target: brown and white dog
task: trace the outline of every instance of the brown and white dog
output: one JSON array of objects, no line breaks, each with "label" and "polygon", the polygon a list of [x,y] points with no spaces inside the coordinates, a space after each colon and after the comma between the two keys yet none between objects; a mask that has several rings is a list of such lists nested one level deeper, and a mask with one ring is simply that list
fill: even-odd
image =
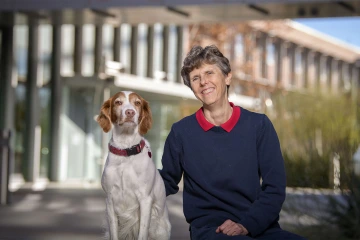
[{"label": "brown and white dog", "polygon": [[102,177],[102,187],[106,194],[107,236],[112,240],[124,239],[129,240],[135,239],[142,240],[166,240],[170,239],[171,226],[169,221],[164,183],[151,158],[151,152],[149,144],[143,136],[150,128],[152,124],[152,120],[150,108],[148,102],[134,92],[123,91],[116,94],[103,103],[99,116],[97,117],[97,121],[102,128],[104,132],[108,132],[112,129],[112,135],[109,145],[109,153],[105,165]]}]

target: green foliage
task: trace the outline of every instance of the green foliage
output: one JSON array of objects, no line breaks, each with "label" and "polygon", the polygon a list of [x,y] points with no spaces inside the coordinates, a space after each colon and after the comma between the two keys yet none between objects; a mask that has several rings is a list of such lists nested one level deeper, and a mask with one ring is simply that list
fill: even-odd
[{"label": "green foliage", "polygon": [[299,187],[322,188],[329,188],[329,166],[327,158],[321,157],[317,154],[314,154],[314,156],[308,156],[305,158],[297,154],[298,155],[291,156],[289,152],[284,152],[284,159],[285,163],[287,178],[287,186],[292,187]]},{"label": "green foliage", "polygon": [[[333,187],[329,185],[331,174],[331,158],[336,152],[340,157],[341,172],[343,172],[345,166],[351,165],[352,157],[360,141],[359,129],[356,124],[356,106],[348,95],[327,95],[316,93],[282,92],[278,92],[271,95],[274,105],[272,109],[267,109],[266,113],[271,119],[278,133],[281,144],[286,166],[288,179],[288,186],[299,187]],[[341,180],[341,185],[345,182]]]}]

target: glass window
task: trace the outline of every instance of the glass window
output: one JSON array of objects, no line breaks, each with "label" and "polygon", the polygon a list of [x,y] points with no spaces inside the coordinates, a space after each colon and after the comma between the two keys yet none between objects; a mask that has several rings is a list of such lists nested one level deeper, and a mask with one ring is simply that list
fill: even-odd
[{"label": "glass window", "polygon": [[269,83],[274,84],[275,82],[275,47],[272,41],[270,40],[269,40],[266,45],[266,53],[267,51],[266,58],[267,65],[268,71],[268,77]]},{"label": "glass window", "polygon": [[155,24],[154,27],[154,53],[157,53],[155,54],[154,55],[154,71],[162,71],[162,61],[163,47],[162,49],[163,43],[163,26],[160,24]]},{"label": "glass window", "polygon": [[146,77],[147,65],[147,29],[148,31],[147,25],[143,24],[139,24],[138,27],[138,50],[137,54],[138,64],[137,75],[141,76]]},{"label": "glass window", "polygon": [[235,44],[234,48],[235,52],[235,66],[242,66],[243,63],[244,65],[244,55],[243,42],[243,38],[242,34],[237,34],[235,37]]},{"label": "glass window", "polygon": [[131,59],[130,56],[131,46],[131,25],[127,24],[122,24],[121,27],[121,47],[120,54],[121,54],[120,58],[120,62],[124,64],[125,70],[125,71],[129,73],[130,71],[130,63]]},{"label": "glass window", "polygon": [[302,55],[302,51],[301,49],[297,49],[295,52],[295,77],[296,81],[295,84],[300,84],[302,81],[302,71],[303,67],[302,62],[303,64],[302,60],[303,56]]},{"label": "glass window", "polygon": [[168,76],[168,80],[174,82],[175,82],[177,73],[175,72],[176,70],[177,46],[177,31],[176,26],[172,25],[170,25],[169,28],[169,54],[168,61],[169,59]]},{"label": "glass window", "polygon": [[113,45],[114,33],[114,29],[112,25],[107,24],[103,26],[103,54],[106,60],[113,60]]},{"label": "glass window", "polygon": [[50,80],[51,74],[51,65],[52,43],[52,26],[50,25],[40,25],[39,28],[39,66],[38,77],[39,77],[42,84],[42,85],[46,85]]},{"label": "glass window", "polygon": [[95,34],[95,28],[93,25],[87,24],[88,25],[84,25],[83,30],[83,60],[83,75],[86,76],[92,76],[94,73],[94,54]]},{"label": "glass window", "polygon": [[61,75],[64,76],[70,76],[74,74],[73,66],[74,62],[74,33],[75,29],[73,25],[63,25],[62,28],[62,40],[61,38],[62,44],[62,52],[61,71]]}]

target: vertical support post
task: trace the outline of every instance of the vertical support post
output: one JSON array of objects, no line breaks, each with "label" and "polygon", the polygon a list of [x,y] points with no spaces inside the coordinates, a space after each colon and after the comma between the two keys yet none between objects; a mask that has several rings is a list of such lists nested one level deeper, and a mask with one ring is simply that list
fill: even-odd
[{"label": "vertical support post", "polygon": [[282,83],[282,59],[283,53],[282,44],[282,40],[280,39],[276,39],[274,44],[275,44],[275,64],[276,69],[275,76],[276,79],[275,79],[277,86],[280,86]]},{"label": "vertical support post", "polygon": [[147,42],[147,77],[149,78],[153,78],[154,76],[154,25],[150,25],[149,27],[148,25]]},{"label": "vertical support post", "polygon": [[291,86],[295,86],[296,84],[296,46],[293,44],[291,44],[289,48],[290,66],[290,84]]},{"label": "vertical support post", "polygon": [[262,33],[260,37],[261,56],[261,77],[267,79],[268,77],[267,60],[267,35],[264,33]]},{"label": "vertical support post", "polygon": [[120,62],[120,58],[121,42],[121,26],[118,26],[114,28],[113,45],[113,60],[117,62]]},{"label": "vertical support post", "polygon": [[131,60],[130,73],[136,75],[137,75],[137,69],[138,51],[138,26],[136,25],[131,27]]},{"label": "vertical support post", "polygon": [[176,73],[175,81],[179,83],[181,83],[182,82],[181,71],[183,60],[183,55],[184,33],[183,26],[178,26],[176,27],[177,33],[177,49],[176,68],[175,75]]},{"label": "vertical support post", "polygon": [[50,104],[51,108],[50,121],[50,150],[49,179],[52,181],[59,181],[59,170],[60,162],[59,164],[60,146],[60,130],[59,132],[60,124],[61,109],[62,95],[62,89],[60,72],[61,64],[61,40],[62,36],[61,27],[61,21],[58,23],[53,25],[53,31],[52,40],[53,44],[52,48],[51,67],[51,79],[50,83],[51,97]]},{"label": "vertical support post", "polygon": [[303,84],[303,76],[302,72],[299,72],[299,68],[301,70],[303,70],[303,52],[304,48],[301,46],[296,46],[295,51],[295,66],[294,70],[295,78],[295,84],[296,88],[301,88]]},{"label": "vertical support post", "polygon": [[0,69],[0,115],[3,117],[0,117],[0,129],[8,129],[12,130],[14,127],[14,118],[15,100],[14,102],[15,94],[15,82],[13,78],[14,64],[14,14],[9,14],[9,26],[1,28],[2,36],[1,46]]},{"label": "vertical support post", "polygon": [[283,42],[282,44],[283,46],[283,50],[282,61],[281,61],[283,66],[281,76],[282,74],[282,84],[284,88],[288,88],[290,84],[289,82],[290,80],[290,60],[289,49],[289,45],[287,42]]},{"label": "vertical support post", "polygon": [[328,56],[326,62],[326,80],[324,90],[326,93],[330,88],[331,90],[332,74],[332,57]]},{"label": "vertical support post", "polygon": [[314,53],[314,66],[315,70],[314,77],[315,78],[314,81],[315,90],[318,91],[320,89],[321,69],[321,54],[319,52],[315,52],[317,53]]},{"label": "vertical support post", "polygon": [[308,82],[306,86],[308,88],[314,91],[315,87],[316,78],[315,75],[316,71],[315,64],[315,59],[316,53],[313,51],[309,51],[308,56],[308,75],[307,73]]},{"label": "vertical support post", "polygon": [[22,171],[24,175],[24,178],[28,181],[34,181],[34,168],[35,154],[36,137],[35,130],[39,123],[39,95],[37,83],[38,74],[37,69],[38,71],[39,53],[39,26],[38,19],[33,18],[29,16],[29,35],[28,39],[29,43],[28,56],[28,62],[27,64],[28,70],[26,86],[27,91],[26,94],[26,119],[27,127],[25,128],[24,151],[24,159],[22,167]]},{"label": "vertical support post", "polygon": [[101,25],[97,25],[95,28],[95,39],[94,58],[94,75],[98,77],[101,69],[102,61],[103,41],[103,26]]},{"label": "vertical support post", "polygon": [[306,48],[304,48],[302,52],[302,82],[301,87],[306,89],[307,87],[308,89],[309,81],[309,60],[310,50]]},{"label": "vertical support post", "polygon": [[[169,33],[170,29],[168,25],[164,25],[163,28],[163,48],[162,65],[162,71],[165,72],[166,75],[167,76],[168,72],[169,70],[168,64],[169,66]],[[167,77],[165,78],[167,81]]]},{"label": "vertical support post", "polygon": [[336,59],[332,59],[331,64],[331,81],[330,85],[331,89],[331,92],[337,94],[339,91],[339,61]]},{"label": "vertical support post", "polygon": [[83,48],[83,28],[81,25],[77,25],[76,27],[75,25],[75,33],[74,52],[74,73],[77,75],[82,75],[82,66]]}]

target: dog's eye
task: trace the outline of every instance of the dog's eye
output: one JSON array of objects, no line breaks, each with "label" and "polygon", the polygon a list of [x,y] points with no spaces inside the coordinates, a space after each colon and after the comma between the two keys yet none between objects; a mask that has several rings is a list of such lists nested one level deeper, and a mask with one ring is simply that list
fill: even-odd
[{"label": "dog's eye", "polygon": [[140,106],[141,104],[141,102],[140,101],[136,101],[135,104],[136,106]]},{"label": "dog's eye", "polygon": [[116,100],[115,103],[115,105],[120,106],[122,105],[122,102],[120,100]]}]

